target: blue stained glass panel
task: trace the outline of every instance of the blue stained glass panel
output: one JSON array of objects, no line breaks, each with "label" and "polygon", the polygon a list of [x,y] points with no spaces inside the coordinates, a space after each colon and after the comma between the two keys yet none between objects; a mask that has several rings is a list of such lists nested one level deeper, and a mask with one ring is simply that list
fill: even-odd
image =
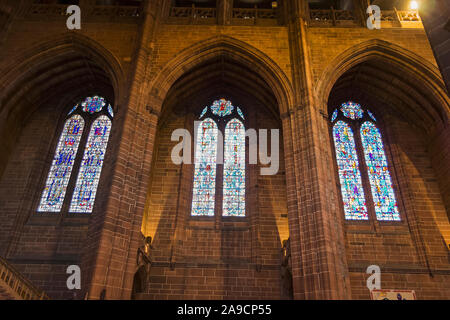
[{"label": "blue stained glass panel", "polygon": [[223,177],[223,216],[245,216],[245,128],[242,122],[237,119],[232,119],[227,123],[225,130],[224,168]]},{"label": "blue stained glass panel", "polygon": [[375,121],[376,121],[376,119],[372,112],[368,110],[367,111],[367,112],[371,118]]},{"label": "blue stained glass panel", "polygon": [[108,112],[113,119],[114,116],[114,111],[111,105],[108,105]]},{"label": "blue stained glass panel", "polygon": [[224,99],[220,99],[213,102],[212,107],[211,105],[211,110],[213,114],[221,117],[226,116],[231,114],[234,109],[234,107],[230,101]]},{"label": "blue stained glass panel", "polygon": [[336,119],[338,115],[338,111],[339,110],[335,109],[332,115],[331,122],[334,122]]},{"label": "blue stained glass panel", "polygon": [[38,208],[38,212],[59,212],[62,207],[67,187],[82,134],[84,126],[84,121],[80,115],[75,115],[66,121],[57,146],[52,164],[47,178],[45,187],[41,197],[40,203]]},{"label": "blue stained glass panel", "polygon": [[242,119],[246,119],[245,118],[240,108],[238,107],[237,106],[237,111],[239,115]]},{"label": "blue stained glass panel", "polygon": [[194,216],[214,216],[215,202],[216,163],[217,152],[218,132],[217,124],[211,118],[207,118],[201,122],[197,130],[195,158],[195,166],[191,215]]},{"label": "blue stained glass panel", "polygon": [[208,107],[205,107],[202,112],[199,118],[202,118],[206,113],[208,109]]},{"label": "blue stained glass panel", "polygon": [[368,220],[368,215],[362,183],[358,160],[355,145],[353,133],[349,125],[342,121],[337,121],[333,128],[333,134],[335,146],[338,169],[341,187],[341,191],[344,204],[345,218],[351,220]]},{"label": "blue stained glass panel", "polygon": [[69,212],[91,213],[94,205],[95,199],[106,150],[112,125],[110,120],[107,116],[102,115],[92,124],[78,176],[71,203]]},{"label": "blue stained glass panel", "polygon": [[97,96],[93,96],[95,97],[88,97],[81,103],[82,107],[82,111],[90,113],[92,114],[101,111],[103,107],[104,107],[106,103],[104,98]]},{"label": "blue stained glass panel", "polygon": [[376,126],[368,120],[361,127],[361,136],[364,152],[371,188],[377,220],[392,221],[400,221],[400,216],[393,188],[380,132]]},{"label": "blue stained glass panel", "polygon": [[355,119],[359,119],[363,117],[363,110],[362,110],[360,105],[354,102],[348,101],[350,102],[343,103],[341,106],[341,110],[343,113],[345,117],[355,120]]},{"label": "blue stained glass panel", "polygon": [[78,105],[75,105],[70,111],[68,114],[68,117],[70,115],[77,109]]}]

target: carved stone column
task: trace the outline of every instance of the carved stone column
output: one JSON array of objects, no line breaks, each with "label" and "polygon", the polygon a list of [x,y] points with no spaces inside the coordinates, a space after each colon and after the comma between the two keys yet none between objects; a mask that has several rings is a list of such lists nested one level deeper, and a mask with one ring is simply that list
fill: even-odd
[{"label": "carved stone column", "polygon": [[93,216],[90,222],[86,244],[82,260],[82,285],[83,295],[90,299],[130,299],[134,275],[136,271],[136,262],[138,249],[141,242],[141,227],[151,167],[152,154],[155,138],[160,106],[156,105],[149,105],[148,96],[143,94],[146,85],[149,81],[149,72],[142,72],[149,69],[153,53],[153,39],[160,20],[164,0],[147,1],[144,10],[144,16],[139,35],[140,39],[133,58],[135,62],[133,72],[130,76],[130,82],[127,86],[129,90],[123,100],[123,104],[115,118],[117,126],[121,126],[121,135],[116,144],[116,159],[112,177],[108,200],[103,213]]},{"label": "carved stone column", "polygon": [[370,4],[370,0],[353,0],[353,9],[356,21],[358,21],[361,26],[366,26],[367,22],[368,15],[366,12],[367,9]]},{"label": "carved stone column", "polygon": [[306,25],[308,2],[304,0],[292,0],[287,3],[288,27],[295,98],[295,104],[291,106],[288,114],[282,116],[284,133],[291,136],[291,143],[287,147],[291,156],[287,162],[288,192],[288,210],[291,245],[293,286],[295,299],[345,299],[350,297],[348,270],[345,253],[342,217],[330,202],[330,194],[336,194],[336,188],[330,181],[330,165],[327,160],[331,151],[329,135],[325,124],[327,120],[321,113],[323,107],[314,94],[314,86],[307,40],[308,32]]},{"label": "carved stone column", "polygon": [[450,59],[449,55],[450,47],[450,3],[446,0],[437,0],[435,1],[422,1],[420,4],[419,13],[422,19],[423,24],[438,65],[444,79],[448,91],[450,94]]},{"label": "carved stone column", "polygon": [[233,7],[233,0],[218,0],[217,3],[217,12],[218,24],[223,25],[227,25],[231,24],[232,15]]}]

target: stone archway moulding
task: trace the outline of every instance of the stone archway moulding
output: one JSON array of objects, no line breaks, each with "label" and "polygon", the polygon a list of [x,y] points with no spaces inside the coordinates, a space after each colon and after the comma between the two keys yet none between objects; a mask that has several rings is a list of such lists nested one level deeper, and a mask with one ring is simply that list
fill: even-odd
[{"label": "stone archway moulding", "polygon": [[187,71],[200,63],[207,61],[215,57],[226,55],[238,61],[247,65],[264,79],[273,91],[278,103],[281,114],[285,113],[290,107],[294,105],[293,90],[290,81],[281,68],[269,57],[264,53],[252,46],[239,40],[226,36],[221,35],[197,43],[180,51],[178,54],[162,67],[154,79],[148,84],[149,92],[148,100],[152,105],[152,109],[159,113],[161,110],[162,104],[171,86]]},{"label": "stone archway moulding", "polygon": [[76,51],[86,58],[90,58],[105,70],[110,80],[114,90],[116,104],[120,103],[124,99],[126,87],[126,78],[119,60],[107,49],[96,41],[86,36],[76,33],[65,33],[53,36],[41,40],[22,54],[15,58],[16,63],[6,67],[3,73],[0,77],[0,83],[4,96],[21,86],[25,85],[24,80],[30,72],[39,68],[40,64],[47,61],[51,61],[52,58]]},{"label": "stone archway moulding", "polygon": [[445,117],[450,111],[450,99],[446,92],[445,86],[438,67],[411,51],[386,41],[377,39],[372,39],[353,46],[342,52],[331,61],[322,73],[315,88],[315,94],[321,105],[326,106],[330,92],[338,79],[347,71],[353,67],[371,59],[380,59],[394,64],[405,71],[412,71],[423,84],[426,91],[431,93],[436,103],[444,108],[439,113]]}]

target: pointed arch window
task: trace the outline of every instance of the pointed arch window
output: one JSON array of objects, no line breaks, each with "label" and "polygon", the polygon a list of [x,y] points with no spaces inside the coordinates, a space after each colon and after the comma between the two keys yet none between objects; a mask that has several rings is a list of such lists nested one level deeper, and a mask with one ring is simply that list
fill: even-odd
[{"label": "pointed arch window", "polygon": [[51,168],[50,168],[45,187],[41,197],[40,203],[38,209],[41,212],[58,212],[61,210],[65,196],[66,191],[78,149],[84,126],[84,119],[79,115],[74,115],[66,121],[55,152]]},{"label": "pointed arch window", "polygon": [[245,128],[243,123],[239,120],[235,118],[228,122],[225,128],[225,142],[224,161],[223,184],[223,216],[245,216]]},{"label": "pointed arch window", "polygon": [[[42,193],[37,212],[60,212],[64,210],[66,198],[71,199],[68,211],[72,213],[92,213],[94,203],[104,159],[112,126],[113,109],[103,97],[96,96],[86,98],[71,109],[60,136],[51,167],[49,171],[44,189]],[[83,156],[79,155],[79,146],[84,146]],[[79,167],[78,174],[72,176],[72,170]],[[77,177],[75,183],[71,182],[73,177]],[[85,126],[90,128],[86,134]]]},{"label": "pointed arch window", "polygon": [[376,118],[370,110],[365,110],[356,102],[348,101],[332,112],[331,119],[333,126],[333,134],[337,164],[345,215],[346,220],[369,220],[369,210],[373,210],[375,218],[380,221],[401,221],[391,176],[389,170],[381,133],[376,124]]},{"label": "pointed arch window", "polygon": [[92,125],[85,149],[85,150],[72,198],[69,212],[91,213],[93,208],[94,203],[105,154],[111,129],[112,124],[110,120],[105,114],[96,119]]},{"label": "pointed arch window", "polygon": [[367,220],[368,216],[364,192],[361,179],[361,174],[359,168],[359,164],[355,144],[353,132],[350,126],[346,123],[342,121],[337,121],[333,128],[333,131],[340,182],[345,214],[346,219]]},{"label": "pointed arch window", "polygon": [[195,157],[195,167],[193,193],[192,206],[192,216],[214,216],[215,197],[216,171],[217,145],[218,132],[217,125],[211,118],[207,118],[200,123],[197,132],[197,141]]},{"label": "pointed arch window", "polygon": [[[197,130],[195,158],[195,168],[193,185],[191,216],[214,216],[217,208],[216,190],[222,190],[220,197],[222,201],[222,215],[228,217],[245,217],[245,176],[246,172],[245,163],[245,135],[244,116],[240,108],[235,106],[229,101],[225,99],[220,99],[213,102],[211,106],[204,108],[199,119],[203,119]],[[223,164],[220,168],[223,179],[217,180],[218,173],[217,169],[221,163],[217,163],[217,159],[222,160],[220,151],[223,151]],[[226,138],[221,139],[223,131]],[[222,185],[215,188],[218,183]]]}]

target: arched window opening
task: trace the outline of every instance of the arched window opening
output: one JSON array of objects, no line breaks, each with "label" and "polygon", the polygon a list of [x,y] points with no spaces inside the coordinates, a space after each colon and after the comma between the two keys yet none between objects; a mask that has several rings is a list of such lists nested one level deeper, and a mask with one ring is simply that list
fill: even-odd
[{"label": "arched window opening", "polygon": [[[378,221],[397,221],[401,220],[383,145],[381,133],[375,124],[376,118],[370,110],[365,110],[356,102],[348,101],[332,112],[331,119],[333,126],[333,136],[335,144],[335,151],[346,220],[368,220],[370,209]],[[359,153],[367,170],[367,176],[361,175],[360,162],[357,161]],[[373,210],[367,205],[369,199],[373,201]],[[365,183],[372,190],[364,190]],[[361,135],[353,135],[353,132],[359,132]]]},{"label": "arched window opening", "polygon": [[[197,130],[195,161],[191,216],[214,216],[216,208],[216,183],[222,183],[223,192],[221,196],[222,204],[222,216],[227,217],[245,217],[245,160],[246,156],[245,145],[245,136],[244,115],[240,108],[235,106],[229,101],[225,99],[220,99],[213,102],[211,106],[204,108],[199,118],[204,119],[200,124]],[[224,157],[223,167],[221,166],[223,177],[222,181],[216,181],[217,173],[217,158],[219,147],[218,143],[223,143]],[[223,142],[218,138],[219,132],[225,132],[225,138]]]},{"label": "arched window opening", "polygon": [[[65,123],[63,130],[60,136],[51,167],[49,171],[44,189],[42,193],[37,212],[59,212],[66,209],[64,204],[67,193],[71,198],[69,212],[77,213],[92,213],[104,158],[112,125],[113,109],[101,96],[92,96],[75,105],[68,114],[69,119]],[[72,168],[79,167],[75,188],[71,179]],[[83,146],[85,151],[82,159],[77,155],[79,146]],[[91,128],[87,137],[84,129],[85,125]]]},{"label": "arched window opening", "polygon": [[237,119],[232,119],[227,124],[225,130],[224,172],[223,177],[223,216],[245,216],[245,128],[242,122]]},{"label": "arched window opening", "polygon": [[50,168],[44,190],[41,197],[40,203],[38,208],[38,212],[58,212],[61,210],[65,196],[66,191],[74,164],[75,159],[83,131],[84,127],[84,119],[79,115],[75,115],[66,121],[57,146],[51,168]]},{"label": "arched window opening", "polygon": [[364,192],[361,179],[361,174],[359,168],[359,164],[352,130],[349,125],[342,121],[338,121],[333,127],[333,131],[338,169],[345,214],[345,219],[364,220],[368,220],[368,216]]},{"label": "arched window opening", "polygon": [[366,121],[362,125],[360,130],[362,143],[366,162],[374,205],[375,212],[378,220],[391,221],[400,221],[400,217],[390,175],[380,132],[378,128],[370,121]]},{"label": "arched window opening", "polygon": [[110,120],[107,116],[103,115],[96,119],[91,128],[78,176],[70,207],[70,212],[91,213],[93,208],[94,203],[105,154],[112,125]]},{"label": "arched window opening", "polygon": [[215,193],[216,171],[217,146],[218,132],[217,124],[212,119],[208,118],[200,123],[197,132],[197,140],[195,156],[195,167],[193,193],[191,214],[194,216],[213,216],[215,207]]}]

